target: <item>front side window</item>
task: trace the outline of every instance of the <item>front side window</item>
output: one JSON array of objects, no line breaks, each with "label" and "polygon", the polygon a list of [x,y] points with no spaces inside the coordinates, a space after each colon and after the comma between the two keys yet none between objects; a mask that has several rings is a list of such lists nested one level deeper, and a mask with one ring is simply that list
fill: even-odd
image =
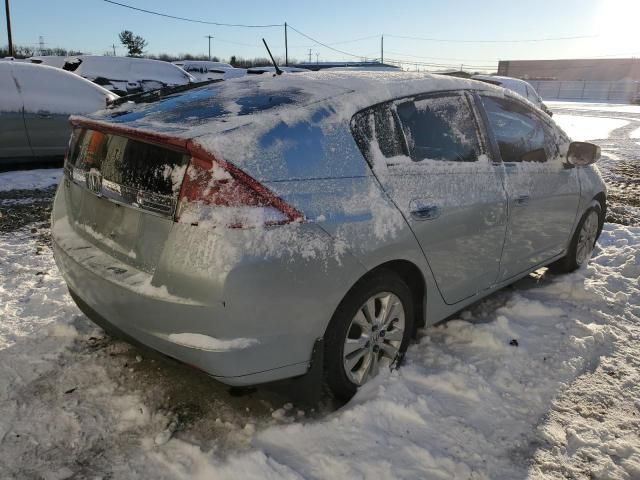
[{"label": "front side window", "polygon": [[483,105],[498,145],[503,162],[546,162],[554,153],[555,141],[550,137],[548,129],[537,115],[529,108],[522,104],[507,99],[485,96],[481,96]]},{"label": "front side window", "polygon": [[480,153],[480,147],[476,125],[474,117],[466,97],[462,95],[449,95],[445,96],[437,96],[403,102],[396,105],[397,116],[402,127],[411,159],[417,162],[428,159],[441,161],[472,162],[477,160]]}]

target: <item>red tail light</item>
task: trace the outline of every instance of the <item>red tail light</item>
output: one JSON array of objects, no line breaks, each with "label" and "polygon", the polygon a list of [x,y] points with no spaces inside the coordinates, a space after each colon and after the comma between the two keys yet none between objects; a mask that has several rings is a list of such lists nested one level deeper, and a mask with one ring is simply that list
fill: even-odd
[{"label": "red tail light", "polygon": [[257,181],[230,163],[215,158],[208,152],[190,142],[188,149],[192,156],[181,187],[176,213],[176,221],[183,223],[217,226],[231,228],[249,228],[267,225],[279,225],[302,221],[303,215],[271,192]]}]

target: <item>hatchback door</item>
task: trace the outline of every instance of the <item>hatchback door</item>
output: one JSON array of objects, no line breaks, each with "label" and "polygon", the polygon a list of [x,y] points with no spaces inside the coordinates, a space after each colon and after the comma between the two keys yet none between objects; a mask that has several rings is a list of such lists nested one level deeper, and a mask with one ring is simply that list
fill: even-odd
[{"label": "hatchback door", "polygon": [[23,100],[17,85],[12,74],[11,62],[4,62],[0,67],[0,158],[10,159],[32,157],[32,152],[27,135],[23,114]]},{"label": "hatchback door", "polygon": [[501,267],[501,279],[505,280],[540,264],[561,252],[568,244],[578,210],[580,187],[576,169],[563,161],[569,141],[563,133],[536,111],[523,103],[512,99],[484,94],[480,96],[489,126],[495,138],[495,147],[502,160],[505,170],[505,186],[509,200],[509,220]]},{"label": "hatchback door", "polygon": [[369,156],[376,174],[384,188],[411,226],[424,252],[444,300],[451,305],[493,285],[498,277],[500,258],[506,225],[506,195],[503,187],[500,164],[494,164],[485,153],[484,143],[470,99],[464,92],[447,92],[398,100],[358,114],[354,119],[354,134],[361,139],[369,137]]}]

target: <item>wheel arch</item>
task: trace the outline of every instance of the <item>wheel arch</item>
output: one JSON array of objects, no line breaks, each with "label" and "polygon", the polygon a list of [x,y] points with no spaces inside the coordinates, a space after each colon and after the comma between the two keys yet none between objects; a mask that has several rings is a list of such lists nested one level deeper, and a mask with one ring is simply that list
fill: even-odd
[{"label": "wheel arch", "polygon": [[423,327],[425,323],[426,282],[426,281],[418,266],[412,262],[407,260],[398,259],[384,262],[369,270],[356,281],[346,293],[343,297],[340,303],[349,296],[353,289],[372,276],[377,274],[381,271],[386,270],[391,271],[398,275],[407,285],[411,292],[415,316],[414,323],[414,331],[411,335],[415,336],[417,328]]}]

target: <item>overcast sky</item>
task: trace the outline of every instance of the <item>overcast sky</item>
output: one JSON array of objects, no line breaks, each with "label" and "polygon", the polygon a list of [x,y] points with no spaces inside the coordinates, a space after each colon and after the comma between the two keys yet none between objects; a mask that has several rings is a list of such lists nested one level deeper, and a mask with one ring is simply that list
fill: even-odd
[{"label": "overcast sky", "polygon": [[[313,61],[351,59],[346,53],[369,58],[380,56],[380,35],[385,33],[385,58],[476,67],[492,66],[500,59],[573,58],[605,56],[640,56],[640,0],[536,0],[531,2],[492,0],[382,0],[354,1],[345,0],[299,1],[127,0],[117,0],[122,3],[174,15],[218,22],[258,24],[281,24],[286,21],[298,30],[345,53],[339,53],[321,46],[289,29],[289,55],[299,60],[307,60],[310,48]],[[40,35],[49,47],[58,46],[102,55],[115,42],[118,55],[126,52],[118,43],[118,31],[128,29],[148,40],[148,53],[207,53],[207,34],[214,35],[212,54],[227,58],[231,55],[250,57],[265,55],[259,39],[265,37],[276,54],[284,55],[284,28],[241,28],[196,24],[145,14],[97,0],[11,0],[14,43],[37,46]],[[574,36],[589,37],[569,40],[507,43],[486,42],[496,40],[524,40]],[[425,37],[459,42],[430,41],[402,38],[398,36]],[[6,43],[6,27],[2,21],[0,43]]]}]

